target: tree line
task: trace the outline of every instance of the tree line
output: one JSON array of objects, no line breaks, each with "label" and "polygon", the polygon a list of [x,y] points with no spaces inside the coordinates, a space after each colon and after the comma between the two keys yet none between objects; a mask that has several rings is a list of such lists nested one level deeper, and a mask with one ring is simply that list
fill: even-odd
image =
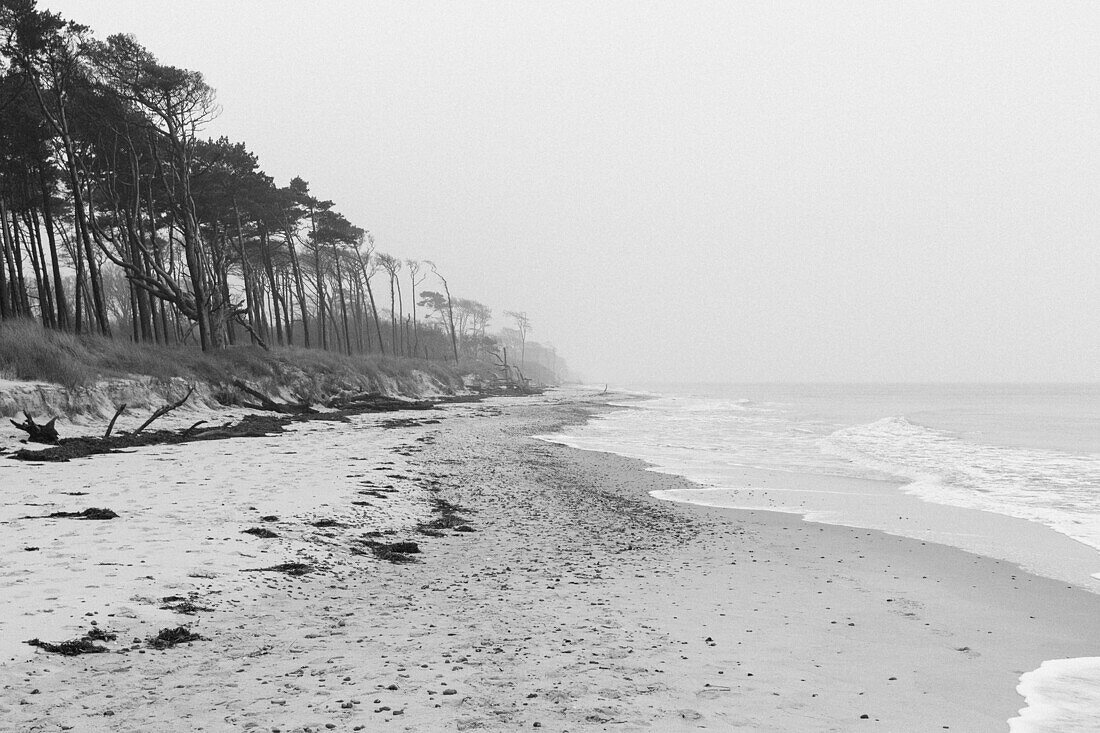
[{"label": "tree line", "polygon": [[[36,0],[0,0],[0,318],[36,318],[47,328],[128,338],[145,343],[197,343],[205,351],[236,344],[289,345],[338,351],[452,360],[501,351],[501,339],[486,332],[492,311],[475,300],[452,297],[449,284],[434,263],[379,252],[372,235],[340,214],[332,201],[318,198],[300,176],[281,187],[261,169],[257,156],[241,142],[203,137],[204,128],[219,114],[214,92],[199,72],[164,64],[129,34],[96,39],[88,27],[36,7]],[[530,324],[526,314],[507,312],[517,327],[506,331],[504,342],[519,344],[523,364]]]}]

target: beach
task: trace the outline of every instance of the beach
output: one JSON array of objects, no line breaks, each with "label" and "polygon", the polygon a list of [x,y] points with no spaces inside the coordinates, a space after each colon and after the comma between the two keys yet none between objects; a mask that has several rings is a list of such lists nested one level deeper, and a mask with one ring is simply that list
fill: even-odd
[{"label": "beach", "polygon": [[[302,423],[282,435],[150,448],[59,464],[3,462],[3,569],[0,578],[0,728],[12,731],[162,731],[489,730],[1004,731],[1025,700],[1015,691],[1021,675],[1051,658],[1085,656],[1100,636],[1100,596],[1064,582],[1029,574],[1013,564],[933,543],[862,529],[808,522],[793,514],[715,508],[658,500],[649,493],[693,488],[687,480],[647,470],[639,460],[560,446],[536,438],[608,410],[608,397],[552,392],[536,398],[503,398],[421,412],[394,424],[394,414]],[[117,635],[104,653],[66,657],[24,644],[31,637],[53,642],[78,638],[94,626]],[[120,515],[108,521],[25,518],[90,507],[109,507]],[[182,626],[204,637],[163,650],[147,643],[160,629]],[[419,552],[383,559],[369,549],[390,542],[416,542]],[[302,575],[271,570],[295,562]],[[243,533],[267,527],[276,538]],[[182,601],[203,610],[180,612]]]}]

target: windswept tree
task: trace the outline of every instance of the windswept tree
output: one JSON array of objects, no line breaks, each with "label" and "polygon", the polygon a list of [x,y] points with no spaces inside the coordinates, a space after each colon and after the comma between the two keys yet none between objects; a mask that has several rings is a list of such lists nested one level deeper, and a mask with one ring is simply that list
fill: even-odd
[{"label": "windswept tree", "polygon": [[449,325],[454,359],[457,365],[459,361],[457,338],[455,324],[453,304],[447,280],[442,276],[434,262],[425,260],[425,262],[443,285],[446,298],[447,317],[447,321]]},{"label": "windswept tree", "polygon": [[193,302],[178,302],[187,315],[196,321],[203,350],[221,348],[227,344],[227,325],[233,314],[233,306],[215,286],[208,274],[210,257],[203,247],[194,197],[193,175],[195,171],[200,130],[219,113],[213,90],[205,82],[201,73],[162,64],[130,35],[115,34],[103,42],[90,43],[90,58],[95,80],[143,116],[159,153],[158,171],[172,221],[181,231]]},{"label": "windswept tree", "polygon": [[[317,211],[313,218],[313,230],[310,235],[313,247],[319,252],[326,247],[329,253],[341,309],[344,349],[350,356],[351,344],[343,270],[341,260],[347,258],[343,248],[350,247],[362,241],[365,233],[362,229],[353,225],[342,215],[326,207]],[[321,288],[319,276],[319,289]]]},{"label": "windswept tree", "polygon": [[505,311],[505,315],[513,320],[520,338],[521,349],[520,362],[522,367],[525,363],[525,353],[527,336],[531,329],[531,324],[526,312]]},{"label": "windswept tree", "polygon": [[[34,270],[37,298],[42,322],[45,327],[69,330],[71,321],[55,232],[55,218],[58,208],[55,196],[60,174],[51,145],[52,134],[27,83],[15,70],[0,73],[0,130],[5,131],[0,137],[0,318],[22,315],[30,316],[30,302],[22,272],[22,253],[29,252]],[[44,227],[49,251],[43,246],[41,231]]]},{"label": "windswept tree", "polygon": [[[440,359],[478,358],[495,348],[495,337],[486,331],[492,311],[477,300],[454,297],[438,268],[432,262],[376,252],[373,238],[338,212],[333,202],[317,198],[300,176],[279,188],[244,143],[206,137],[206,128],[218,113],[213,91],[200,73],[163,63],[129,34],[97,40],[86,27],[39,8],[35,0],[0,0],[0,319],[34,318],[47,328],[128,337],[138,342],[171,344],[197,341],[205,351],[250,342],[263,348],[291,345],[388,354],[372,277],[384,271],[391,290],[389,354]],[[442,292],[422,289],[435,276]],[[410,293],[410,313],[405,312],[404,290]]]},{"label": "windswept tree", "polygon": [[[59,141],[74,207],[74,226],[77,245],[81,250],[82,262],[87,262],[92,300],[91,321],[98,330],[107,336],[111,333],[84,202],[84,182],[81,176],[78,153],[70,120],[69,97],[74,88],[87,84],[86,62],[91,41],[89,27],[65,20],[59,14],[36,10],[35,0],[4,0],[0,5],[0,52],[9,58],[33,91],[44,119]],[[80,300],[77,300],[76,329],[80,332],[82,325]],[[83,268],[78,263],[78,280]]]},{"label": "windswept tree", "polygon": [[378,341],[380,353],[384,354],[385,350],[377,308],[370,279],[377,269],[377,258],[374,254],[375,250],[375,241],[372,233],[366,232],[365,239],[367,246],[363,247],[363,238],[352,244],[359,267],[358,274],[361,286],[367,294]]},{"label": "windswept tree", "polygon": [[400,284],[398,274],[402,266],[401,259],[385,253],[378,253],[375,258],[380,267],[388,274],[391,294],[391,347],[394,354],[399,354],[397,325],[398,319],[398,301],[394,293],[399,291]]},{"label": "windswept tree", "polygon": [[335,205],[333,201],[316,199],[309,193],[308,184],[299,177],[291,181],[291,187],[295,194],[297,203],[306,210],[309,220],[310,230],[306,241],[313,255],[314,279],[317,310],[317,324],[322,349],[328,349],[328,337],[327,320],[329,316],[324,278],[325,270],[323,260],[325,259],[323,242],[319,241],[317,235],[318,215],[328,211]]},{"label": "windswept tree", "polygon": [[307,214],[301,203],[304,197],[308,196],[308,184],[299,177],[294,177],[287,187],[278,189],[273,204],[277,221],[285,238],[287,253],[292,272],[293,283],[297,298],[302,322],[303,344],[307,349],[311,347],[308,306],[303,271],[297,255],[297,244],[301,241],[298,235],[298,229],[302,220]]},{"label": "windswept tree", "polygon": [[412,356],[418,355],[419,349],[419,337],[417,315],[416,309],[417,305],[417,299],[416,295],[419,288],[426,278],[426,275],[421,274],[423,263],[415,259],[406,259],[404,264],[409,275],[413,333]]}]

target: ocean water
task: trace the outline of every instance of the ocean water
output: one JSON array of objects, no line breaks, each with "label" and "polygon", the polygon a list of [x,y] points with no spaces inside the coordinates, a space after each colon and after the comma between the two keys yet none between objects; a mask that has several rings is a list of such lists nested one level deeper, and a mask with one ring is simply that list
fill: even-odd
[{"label": "ocean water", "polygon": [[[1100,592],[1091,574],[1100,575],[1100,385],[909,385],[887,386],[841,385],[787,386],[757,385],[703,385],[673,388],[654,386],[618,404],[623,408],[552,438],[576,447],[631,456],[652,463],[657,470],[685,476],[701,486],[698,490],[663,492],[662,498],[721,506],[796,512],[814,520],[869,527],[940,542],[1018,562],[1037,572],[1069,580]],[[1041,555],[1031,556],[1016,534],[1017,523],[1006,547],[997,547],[998,538],[953,531],[950,518],[969,514],[936,510],[936,506],[972,510],[1031,522],[1040,538],[1043,527],[1073,541],[1060,549],[1071,548],[1081,564],[1078,577],[1068,577],[1064,559],[1045,567]],[[782,489],[745,481],[753,470],[802,476]],[[919,522],[898,521],[897,508],[926,507]],[[858,479],[850,485],[812,480],[814,476]]]},{"label": "ocean water", "polygon": [[[656,470],[690,478],[699,488],[654,493],[660,498],[717,506],[799,513],[809,520],[870,528],[942,543],[1021,564],[1028,569],[1100,592],[1100,385],[677,385],[642,385],[614,411],[547,439],[584,449],[609,452],[645,460]],[[1020,690],[1028,706],[1012,723],[1013,732],[1100,730],[1100,657],[1051,661],[1022,677]]]}]

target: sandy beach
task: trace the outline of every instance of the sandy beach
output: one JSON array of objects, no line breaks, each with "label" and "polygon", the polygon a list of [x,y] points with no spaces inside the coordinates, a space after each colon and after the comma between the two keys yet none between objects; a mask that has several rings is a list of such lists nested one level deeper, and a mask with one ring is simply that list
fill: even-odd
[{"label": "sandy beach", "polygon": [[[1046,659],[1100,654],[1100,595],[953,548],[866,530],[810,523],[785,513],[713,509],[653,499],[648,492],[686,488],[687,481],[649,471],[638,461],[559,446],[533,438],[607,409],[602,398],[550,393],[540,398],[494,400],[417,413],[300,424],[284,435],[162,447],[59,464],[30,464],[1,459],[0,728],[5,731],[214,731],[489,730],[1002,731],[1025,701],[1014,691],[1020,676]],[[66,657],[22,642],[75,640],[94,627],[116,635],[105,653]],[[159,650],[147,642],[161,629],[180,625],[204,638]],[[397,563],[375,556],[368,543],[416,542],[420,551]],[[24,518],[104,506],[120,515],[109,521]],[[263,570],[287,563],[305,565],[302,575]],[[444,507],[462,519],[429,526]],[[275,538],[243,533],[267,527]]]}]

